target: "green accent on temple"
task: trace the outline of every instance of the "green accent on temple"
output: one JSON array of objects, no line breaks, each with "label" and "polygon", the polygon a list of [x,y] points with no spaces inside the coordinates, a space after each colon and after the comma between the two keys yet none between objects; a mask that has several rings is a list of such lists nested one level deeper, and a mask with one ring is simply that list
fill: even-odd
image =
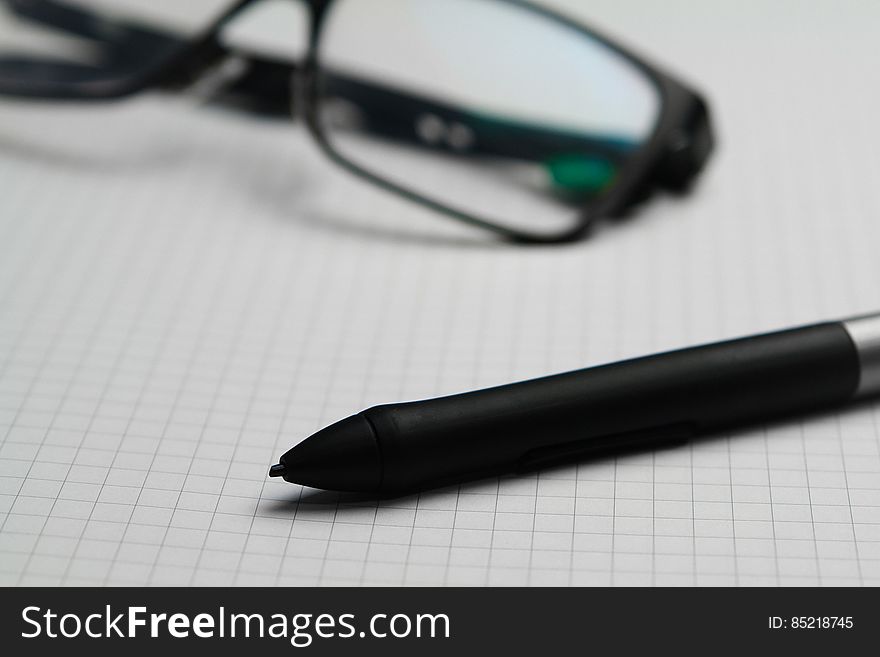
[{"label": "green accent on temple", "polygon": [[558,155],[545,162],[553,184],[557,187],[567,191],[586,192],[599,192],[613,181],[616,175],[616,166],[604,158],[581,154]]}]

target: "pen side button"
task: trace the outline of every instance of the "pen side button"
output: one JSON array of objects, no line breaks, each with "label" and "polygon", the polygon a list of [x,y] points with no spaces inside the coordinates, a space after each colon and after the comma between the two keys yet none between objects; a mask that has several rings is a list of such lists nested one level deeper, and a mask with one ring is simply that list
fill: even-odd
[{"label": "pen side button", "polygon": [[523,455],[518,462],[516,470],[522,472],[568,463],[590,457],[598,457],[610,453],[618,454],[641,448],[663,448],[686,443],[697,434],[696,426],[691,423],[677,423],[625,432],[595,436],[584,439],[532,450]]}]

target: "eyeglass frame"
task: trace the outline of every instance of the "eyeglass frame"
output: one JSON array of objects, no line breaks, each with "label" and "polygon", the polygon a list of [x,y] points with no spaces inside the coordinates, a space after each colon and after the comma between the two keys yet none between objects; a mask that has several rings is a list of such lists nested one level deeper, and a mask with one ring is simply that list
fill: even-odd
[{"label": "eyeglass frame", "polygon": [[[222,44],[219,33],[245,9],[262,0],[237,0],[200,34],[188,40],[120,20],[104,18],[88,10],[49,0],[4,0],[14,13],[23,18],[103,42],[113,52],[131,57],[148,40],[161,41],[170,52],[151,69],[114,80],[88,81],[29,81],[0,79],[0,95],[49,100],[109,101],[124,98],[150,89],[181,90],[197,83],[231,57],[243,63],[242,72],[213,100],[265,113],[301,117],[317,146],[330,160],[351,173],[383,189],[452,218],[492,232],[516,243],[528,244],[569,242],[585,237],[598,218],[621,216],[649,196],[656,186],[678,193],[686,192],[707,162],[715,144],[707,102],[695,91],[603,34],[557,11],[526,0],[492,0],[532,12],[535,16],[574,30],[604,46],[636,68],[651,84],[659,97],[659,111],[651,136],[628,158],[607,190],[583,205],[576,216],[574,226],[550,235],[512,228],[454,208],[409,189],[352,162],[334,148],[319,119],[321,66],[319,53],[325,20],[335,0],[300,0],[309,10],[309,36],[303,62],[281,61],[237,51]],[[113,25],[119,43],[113,44],[106,35],[95,29],[95,24]]]}]

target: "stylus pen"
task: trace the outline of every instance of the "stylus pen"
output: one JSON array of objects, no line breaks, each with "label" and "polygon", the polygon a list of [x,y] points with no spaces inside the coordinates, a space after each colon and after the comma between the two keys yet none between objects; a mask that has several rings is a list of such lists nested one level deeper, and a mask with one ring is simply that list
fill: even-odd
[{"label": "stylus pen", "polygon": [[674,351],[492,388],[428,400],[375,406],[328,426],[286,452],[268,475],[315,488],[383,494],[400,493],[513,471],[522,471],[578,460],[597,454],[687,441],[695,436],[746,423],[824,409],[880,393],[880,313],[842,321],[825,323]]}]

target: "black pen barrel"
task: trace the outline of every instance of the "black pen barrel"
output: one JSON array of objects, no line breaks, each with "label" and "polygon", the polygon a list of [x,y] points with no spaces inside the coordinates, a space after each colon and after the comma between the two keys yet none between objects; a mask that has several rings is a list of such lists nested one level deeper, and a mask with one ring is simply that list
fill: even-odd
[{"label": "black pen barrel", "polygon": [[880,351],[880,323],[876,317],[853,320],[862,337],[850,322],[826,323],[675,351],[432,400],[378,406],[362,411],[376,438],[381,462],[380,492],[397,492],[583,458],[597,452],[683,440],[731,425],[822,409],[877,391],[880,361],[872,361]]}]

